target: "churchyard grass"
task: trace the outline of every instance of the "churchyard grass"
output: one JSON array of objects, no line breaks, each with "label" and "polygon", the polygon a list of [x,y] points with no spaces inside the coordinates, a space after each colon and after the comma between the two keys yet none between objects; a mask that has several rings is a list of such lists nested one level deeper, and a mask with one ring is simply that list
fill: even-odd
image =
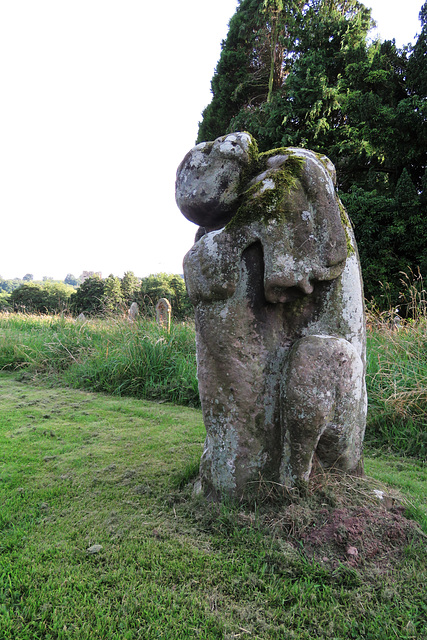
[{"label": "churchyard grass", "polygon": [[427,456],[427,321],[421,318],[414,322],[406,322],[397,327],[374,319],[367,336],[367,383],[369,404],[366,443],[376,449],[380,448],[420,458],[425,460]]},{"label": "churchyard grass", "polygon": [[[25,378],[113,394],[170,402],[196,407],[200,405],[197,388],[194,329],[191,323],[173,323],[170,334],[159,328],[155,322],[141,319],[131,324],[124,318],[92,319],[79,325],[72,318],[0,313],[0,369],[19,371]],[[367,360],[367,382],[369,402],[366,442],[368,447],[426,459],[427,454],[427,327],[426,314],[419,314],[413,322],[404,323],[397,329],[382,316],[369,316]]]},{"label": "churchyard grass", "polygon": [[42,378],[51,382],[120,395],[127,395],[150,399],[161,400],[192,406],[199,404],[195,364],[195,352],[194,329],[187,323],[174,323],[169,334],[153,321],[141,319],[131,323],[126,319],[114,317],[88,320],[82,323],[67,317],[0,313],[0,369],[19,370],[26,376],[35,380]]},{"label": "churchyard grass", "polygon": [[[215,505],[193,496],[189,481],[196,476],[204,439],[204,429],[199,409],[20,381],[17,373],[4,372],[0,374],[0,634],[1,640],[155,640],[255,638],[259,640],[365,639],[378,640],[427,638],[427,560],[422,537],[406,546],[402,559],[387,572],[387,556],[383,560],[385,567],[365,572],[341,562],[333,568],[320,558],[309,559],[300,548],[291,545],[279,525],[280,507],[276,523],[266,520],[265,504]],[[410,507],[427,533],[427,469],[424,463],[391,454],[366,456],[367,473],[394,484],[410,503]]]}]

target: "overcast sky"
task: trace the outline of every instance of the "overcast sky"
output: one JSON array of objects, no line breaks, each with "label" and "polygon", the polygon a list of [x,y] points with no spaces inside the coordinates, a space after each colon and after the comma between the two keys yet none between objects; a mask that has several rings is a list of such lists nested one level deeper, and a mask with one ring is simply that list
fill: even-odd
[{"label": "overcast sky", "polygon": [[[173,200],[176,168],[187,151],[194,145],[202,110],[210,101],[210,81],[220,54],[220,42],[226,37],[228,21],[235,12],[238,0],[164,0],[160,3],[150,3],[145,0],[0,0],[0,85],[3,93],[0,103],[0,276],[4,278],[22,277],[31,272],[37,280],[45,276],[63,280],[68,272],[78,276],[84,270],[101,271],[103,276],[120,275],[131,269],[138,277],[162,271],[181,274],[183,257],[192,244],[196,227],[182,217]],[[364,3],[372,8],[381,39],[395,38],[399,46],[407,43],[421,30],[418,15],[424,0],[404,0],[404,10],[389,0],[368,0]]]}]

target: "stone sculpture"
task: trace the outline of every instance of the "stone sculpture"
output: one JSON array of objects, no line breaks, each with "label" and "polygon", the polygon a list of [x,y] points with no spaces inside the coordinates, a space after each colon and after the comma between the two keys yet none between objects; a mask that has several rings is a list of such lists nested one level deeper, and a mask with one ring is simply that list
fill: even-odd
[{"label": "stone sculpture", "polygon": [[278,482],[289,487],[308,480],[315,455],[320,465],[355,474],[363,473],[361,457],[366,417],[365,356],[365,325],[362,282],[357,250],[351,225],[335,189],[335,168],[328,158],[304,149],[285,148],[259,155],[255,141],[246,133],[234,133],[194,147],[185,157],[177,170],[176,201],[184,216],[200,226],[194,245],[184,258],[184,274],[188,292],[195,309],[199,392],[207,435],[200,468],[201,485],[206,495],[218,498],[224,495],[234,498],[242,496],[262,479]]}]

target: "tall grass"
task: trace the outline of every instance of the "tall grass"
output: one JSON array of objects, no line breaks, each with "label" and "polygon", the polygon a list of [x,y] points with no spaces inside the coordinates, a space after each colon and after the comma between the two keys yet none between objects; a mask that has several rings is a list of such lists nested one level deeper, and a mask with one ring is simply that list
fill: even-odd
[{"label": "tall grass", "polygon": [[[427,297],[420,274],[403,274],[401,301],[400,308],[381,313],[372,308],[368,314],[368,329],[367,338],[368,344],[367,381],[369,404],[368,420],[366,440],[370,444],[425,459],[427,454]],[[407,318],[399,317],[398,310]]]},{"label": "tall grass", "polygon": [[[80,323],[66,317],[33,316],[18,314],[0,314],[0,369],[21,370],[26,377],[47,379],[51,382],[117,395],[130,396],[191,406],[200,406],[197,386],[194,327],[190,324],[174,323],[169,334],[152,321],[141,319],[133,323],[117,318],[95,319]],[[427,314],[421,301],[422,291],[418,288],[413,294],[411,319],[395,323],[392,315],[370,311],[368,326],[368,347],[367,382],[369,403],[366,441],[368,445],[382,448],[402,454],[425,458],[427,451]]]},{"label": "tall grass", "polygon": [[79,323],[70,318],[16,314],[0,314],[0,369],[15,370],[23,369],[26,375],[34,377],[47,377],[52,382],[64,383],[77,388],[84,388],[119,395],[126,395],[172,402],[192,406],[199,405],[196,372],[194,330],[189,324],[174,323],[169,334],[152,321],[141,319],[132,323],[120,318],[96,319]]},{"label": "tall grass", "polygon": [[387,326],[377,326],[368,330],[368,354],[367,381],[369,405],[367,432],[366,438],[367,442],[376,446],[384,446],[396,451],[425,458],[427,453],[427,322],[404,324],[394,331]]},{"label": "tall grass", "polygon": [[122,321],[110,321],[109,332],[103,343],[103,347],[92,352],[83,362],[72,362],[64,377],[65,381],[74,386],[120,395],[132,396],[155,400],[164,400],[184,405],[199,406],[195,361],[195,349],[194,330],[187,324],[174,324],[169,334],[157,326],[155,322],[140,321],[131,325]]}]

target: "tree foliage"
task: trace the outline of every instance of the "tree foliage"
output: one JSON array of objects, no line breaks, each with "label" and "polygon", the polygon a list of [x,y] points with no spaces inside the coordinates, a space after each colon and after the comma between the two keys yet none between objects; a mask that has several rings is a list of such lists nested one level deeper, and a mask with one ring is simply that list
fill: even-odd
[{"label": "tree foliage", "polygon": [[103,279],[98,275],[94,275],[85,279],[83,283],[78,288],[73,295],[71,301],[72,312],[77,315],[83,313],[89,316],[103,313],[104,309],[104,292],[105,288]]},{"label": "tree foliage", "polygon": [[154,317],[156,304],[161,297],[167,298],[171,303],[173,315],[176,319],[184,319],[192,315],[193,309],[188,296],[183,278],[179,275],[162,273],[149,276],[141,279],[131,271],[127,271],[121,279],[111,274],[104,280],[98,272],[88,276],[86,271],[84,280],[77,288],[74,283],[79,283],[80,279],[76,279],[72,274],[68,274],[64,282],[53,281],[45,278],[42,282],[22,280],[24,279],[5,280],[0,277],[0,309],[20,311],[31,313],[54,313],[69,311],[75,315],[82,313],[89,317],[97,315],[114,314],[125,315],[133,301],[137,302],[142,314]]},{"label": "tree foliage", "polygon": [[174,274],[158,273],[160,274],[154,274],[142,279],[140,291],[140,298],[139,302],[142,308],[142,312],[146,315],[154,316],[155,312],[155,306],[160,298],[167,298],[171,304],[173,316],[178,319],[183,319],[191,315],[193,311],[186,289],[184,281],[181,276]]},{"label": "tree foliage", "polygon": [[121,280],[121,290],[123,301],[126,306],[129,306],[138,299],[138,295],[141,284],[140,278],[136,277],[132,271],[126,271],[124,275]]},{"label": "tree foliage", "polygon": [[123,304],[124,302],[122,292],[120,279],[112,274],[110,274],[104,281],[104,290],[102,300],[104,311],[110,313],[116,313],[122,310]]},{"label": "tree foliage", "polygon": [[77,287],[81,282],[80,278],[75,277],[73,274],[69,273],[68,273],[65,278],[64,281],[65,284],[68,284],[72,286]]},{"label": "tree foliage", "polygon": [[198,141],[213,139],[227,132],[247,129],[257,140],[260,150],[286,146],[305,147],[328,155],[336,165],[340,192],[353,220],[360,250],[366,290],[369,297],[376,297],[379,281],[388,283],[397,296],[402,270],[419,266],[426,276],[427,266],[423,248],[427,241],[426,188],[427,144],[427,1],[421,8],[420,17],[422,29],[415,45],[398,49],[394,41],[370,41],[367,36],[373,24],[370,10],[357,0],[241,0],[233,17],[212,82],[212,101],[205,110],[199,128]]},{"label": "tree foliage", "polygon": [[19,287],[24,281],[18,278],[12,279],[4,279],[0,278],[0,291],[2,291],[6,293],[10,293],[15,289]]},{"label": "tree foliage", "polygon": [[9,297],[8,304],[13,310],[34,313],[52,314],[64,312],[68,310],[71,296],[74,292],[74,288],[64,283],[47,281],[42,283],[28,281],[12,291]]},{"label": "tree foliage", "polygon": [[132,302],[137,302],[143,315],[154,317],[155,313],[155,307],[159,299],[163,297],[168,299],[171,304],[173,314],[176,319],[184,319],[192,314],[192,306],[189,300],[184,281],[180,275],[162,273],[153,275],[140,279],[135,276],[132,271],[125,273],[122,279],[110,274],[107,278],[103,279],[98,275],[89,276],[77,289],[72,297],[71,306],[73,313],[77,315],[83,313],[88,316],[108,314],[125,314]]}]

